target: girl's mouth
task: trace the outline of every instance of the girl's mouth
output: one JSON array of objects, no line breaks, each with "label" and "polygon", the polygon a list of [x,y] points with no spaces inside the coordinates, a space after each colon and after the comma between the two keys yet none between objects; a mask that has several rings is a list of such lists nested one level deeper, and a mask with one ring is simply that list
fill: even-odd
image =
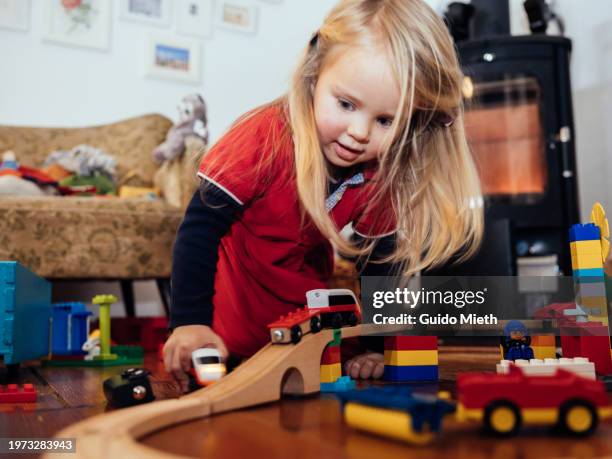
[{"label": "girl's mouth", "polygon": [[341,159],[349,162],[353,161],[359,157],[359,155],[363,153],[363,151],[355,150],[347,147],[337,142],[333,143],[334,150],[337,156]]}]

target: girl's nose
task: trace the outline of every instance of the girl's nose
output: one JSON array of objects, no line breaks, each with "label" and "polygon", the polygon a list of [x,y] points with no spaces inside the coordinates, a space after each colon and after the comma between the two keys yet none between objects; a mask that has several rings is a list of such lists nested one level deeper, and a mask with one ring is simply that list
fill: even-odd
[{"label": "girl's nose", "polygon": [[356,122],[350,124],[347,131],[350,136],[360,143],[367,143],[369,135],[369,128],[367,123],[363,122]]}]

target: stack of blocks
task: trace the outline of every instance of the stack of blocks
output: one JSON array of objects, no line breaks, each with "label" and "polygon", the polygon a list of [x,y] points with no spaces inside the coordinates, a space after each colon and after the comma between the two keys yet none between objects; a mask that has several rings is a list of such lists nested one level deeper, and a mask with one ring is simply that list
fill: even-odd
[{"label": "stack of blocks", "polygon": [[334,330],[334,338],[325,348],[321,357],[320,374],[321,391],[324,391],[334,383],[342,376],[341,361],[341,353],[340,349],[341,341],[341,330]]},{"label": "stack of blocks", "polygon": [[438,376],[438,360],[437,337],[433,336],[393,336],[385,338],[384,364],[385,362],[384,379],[387,381],[406,382],[411,381],[430,381],[437,380]]},{"label": "stack of blocks", "polygon": [[601,233],[599,228],[594,223],[573,225],[570,231],[570,242],[572,265],[577,304],[588,313],[588,322],[576,323],[577,330],[567,330],[561,333],[561,340],[564,357],[588,357],[595,365],[598,374],[609,374],[612,370],[612,362],[610,352],[610,343],[608,327],[607,300],[605,288],[605,277],[603,268],[602,249],[600,239]]},{"label": "stack of blocks", "polygon": [[570,230],[570,241],[571,257],[577,303],[587,312],[590,321],[608,324],[607,303],[600,236],[600,230],[595,224],[574,224]]}]

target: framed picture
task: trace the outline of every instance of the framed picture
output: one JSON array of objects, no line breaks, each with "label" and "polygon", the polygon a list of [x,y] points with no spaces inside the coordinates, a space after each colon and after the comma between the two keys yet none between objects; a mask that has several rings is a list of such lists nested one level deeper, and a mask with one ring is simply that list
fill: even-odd
[{"label": "framed picture", "polygon": [[139,22],[161,27],[167,26],[171,23],[173,0],[121,0],[120,7],[120,17],[125,20]]},{"label": "framed picture", "polygon": [[150,36],[144,53],[145,59],[145,76],[195,83],[199,83],[201,79],[201,53],[200,44],[197,40],[185,39],[181,39],[174,37],[170,37]]},{"label": "framed picture", "polygon": [[29,31],[30,15],[30,0],[0,0],[0,27],[14,30],[25,31]]},{"label": "framed picture", "polygon": [[212,37],[213,0],[179,0],[178,25],[178,29],[179,33],[201,37]]},{"label": "framed picture", "polygon": [[254,33],[256,30],[257,11],[258,7],[242,0],[218,0],[216,10],[216,22],[218,26],[228,29],[248,33]]},{"label": "framed picture", "polygon": [[111,13],[111,2],[104,0],[48,0],[43,3],[44,9],[44,23],[43,38],[47,41],[68,45],[101,49],[108,49],[110,41]]}]

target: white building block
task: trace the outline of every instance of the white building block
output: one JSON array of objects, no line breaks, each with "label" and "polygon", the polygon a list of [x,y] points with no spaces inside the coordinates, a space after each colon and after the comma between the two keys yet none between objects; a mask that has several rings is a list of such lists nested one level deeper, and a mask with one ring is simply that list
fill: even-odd
[{"label": "white building block", "polygon": [[509,361],[503,359],[496,367],[498,374],[507,374],[512,363],[521,368],[526,375],[555,375],[557,368],[562,368],[589,379],[596,379],[595,365],[586,358],[582,357],[575,358],[564,358],[556,359],[548,358],[543,360],[539,359]]}]

